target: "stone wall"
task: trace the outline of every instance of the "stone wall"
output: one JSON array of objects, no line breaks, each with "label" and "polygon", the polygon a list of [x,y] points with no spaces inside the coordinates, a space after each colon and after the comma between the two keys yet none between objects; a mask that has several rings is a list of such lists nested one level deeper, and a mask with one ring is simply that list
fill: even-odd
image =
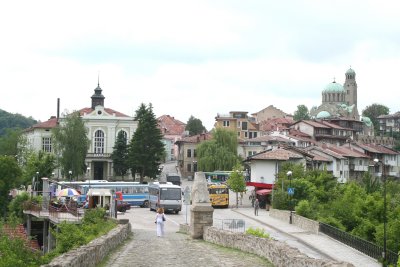
[{"label": "stone wall", "polygon": [[302,253],[297,248],[293,248],[282,242],[270,239],[257,237],[255,236],[238,233],[222,230],[212,227],[205,227],[203,238],[206,241],[226,247],[234,248],[266,258],[276,266],[281,266],[288,267],[292,266],[301,267],[324,267],[328,266],[335,267],[355,267],[351,264],[346,262],[338,262],[329,260],[317,259],[313,259]]},{"label": "stone wall", "polygon": [[[312,220],[296,214],[293,211],[292,218],[292,223],[300,228],[311,232],[317,234],[319,233],[319,222]],[[269,214],[269,216],[285,221],[289,222],[289,220],[290,212],[286,210],[270,209]]]},{"label": "stone wall", "polygon": [[111,230],[108,234],[98,238],[92,241],[88,244],[80,247],[76,249],[70,251],[54,259],[48,264],[41,267],[61,267],[65,266],[72,267],[79,267],[86,266],[88,267],[95,266],[99,263],[114,249],[119,245],[125,241],[131,234],[131,224],[124,222],[126,224],[119,224],[115,229]]}]

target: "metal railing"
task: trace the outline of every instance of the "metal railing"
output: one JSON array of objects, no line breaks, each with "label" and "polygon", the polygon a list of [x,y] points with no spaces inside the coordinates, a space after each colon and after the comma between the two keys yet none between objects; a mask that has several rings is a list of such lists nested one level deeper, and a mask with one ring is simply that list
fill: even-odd
[{"label": "metal railing", "polygon": [[234,232],[245,232],[246,228],[245,227],[245,221],[242,219],[214,219],[213,226],[219,229],[226,230]]},{"label": "metal railing", "polygon": [[[350,234],[332,226],[324,223],[319,222],[319,231],[357,250],[373,258],[378,260],[382,260],[384,251],[383,247],[377,245],[365,240]],[[393,252],[394,251],[386,250],[387,255],[386,256],[388,263],[397,264],[398,257],[397,253]]]},{"label": "metal railing", "polygon": [[24,211],[29,211],[36,216],[41,217],[46,217],[56,222],[66,221],[75,222],[80,222],[84,215],[84,211],[78,208],[77,205],[71,204],[66,205],[62,205],[58,207],[52,205],[48,205],[47,209],[43,209],[43,205],[41,204],[28,201],[23,204]]}]

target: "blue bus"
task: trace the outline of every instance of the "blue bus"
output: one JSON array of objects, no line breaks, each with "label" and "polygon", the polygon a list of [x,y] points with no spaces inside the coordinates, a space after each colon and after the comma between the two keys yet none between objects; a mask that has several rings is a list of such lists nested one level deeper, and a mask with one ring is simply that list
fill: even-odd
[{"label": "blue bus", "polygon": [[121,181],[117,182],[109,182],[105,180],[99,180],[101,181],[93,180],[88,181],[68,182],[58,182],[59,186],[72,187],[79,191],[81,194],[80,199],[85,197],[90,188],[109,189],[114,193],[121,192],[122,196],[122,200],[128,203],[132,206],[149,207],[149,193],[147,184],[141,184],[137,182],[125,182]]}]

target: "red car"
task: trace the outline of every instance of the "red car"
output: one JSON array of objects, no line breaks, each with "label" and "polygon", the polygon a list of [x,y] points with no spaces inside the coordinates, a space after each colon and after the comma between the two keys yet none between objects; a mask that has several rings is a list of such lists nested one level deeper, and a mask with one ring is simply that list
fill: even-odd
[{"label": "red car", "polygon": [[125,212],[125,211],[130,209],[131,208],[130,204],[124,201],[118,200],[117,201],[117,211],[121,212]]}]

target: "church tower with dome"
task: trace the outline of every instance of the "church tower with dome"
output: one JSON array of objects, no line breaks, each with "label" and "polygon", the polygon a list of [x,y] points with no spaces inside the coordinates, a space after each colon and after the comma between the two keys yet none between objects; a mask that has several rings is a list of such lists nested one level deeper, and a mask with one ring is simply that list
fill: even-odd
[{"label": "church tower with dome", "polygon": [[327,85],[322,92],[322,104],[318,107],[313,107],[310,111],[311,118],[316,119],[341,118],[360,120],[360,118],[357,107],[357,84],[355,80],[356,75],[354,70],[350,68],[345,74],[345,82],[343,86],[335,81]]}]

